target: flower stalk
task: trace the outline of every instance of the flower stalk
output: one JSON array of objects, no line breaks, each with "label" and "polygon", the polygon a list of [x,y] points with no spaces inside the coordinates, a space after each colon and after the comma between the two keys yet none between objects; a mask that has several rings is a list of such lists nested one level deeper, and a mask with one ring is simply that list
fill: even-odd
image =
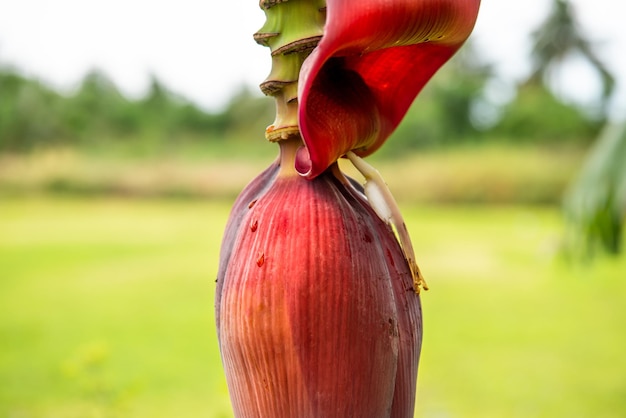
[{"label": "flower stalk", "polygon": [[270,48],[272,59],[272,68],[270,74],[260,86],[263,93],[274,97],[276,102],[276,120],[265,130],[266,139],[272,142],[276,142],[300,136],[298,120],[298,85],[299,73],[304,61],[319,42],[322,37],[326,14],[325,0],[292,0],[290,1],[261,1],[260,5],[266,16],[266,22],[260,30],[254,34],[254,38],[259,44]]}]

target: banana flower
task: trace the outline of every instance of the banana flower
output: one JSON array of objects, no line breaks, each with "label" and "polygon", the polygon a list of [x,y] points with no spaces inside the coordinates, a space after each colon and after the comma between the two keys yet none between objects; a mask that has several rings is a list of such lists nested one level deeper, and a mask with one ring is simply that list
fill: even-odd
[{"label": "banana flower", "polygon": [[[413,417],[417,374],[422,338],[422,317],[419,290],[423,284],[401,216],[377,172],[360,159],[379,148],[398,124],[418,92],[439,67],[454,54],[468,36],[476,18],[480,0],[326,0],[260,0],[268,18],[265,26],[254,36],[257,42],[271,48],[273,65],[271,74],[260,88],[276,99],[277,116],[266,132],[266,138],[279,144],[279,157],[243,190],[233,206],[222,243],[216,293],[216,322],[223,365],[235,416],[284,418]],[[365,189],[341,173],[336,160],[346,155],[366,177]]]}]

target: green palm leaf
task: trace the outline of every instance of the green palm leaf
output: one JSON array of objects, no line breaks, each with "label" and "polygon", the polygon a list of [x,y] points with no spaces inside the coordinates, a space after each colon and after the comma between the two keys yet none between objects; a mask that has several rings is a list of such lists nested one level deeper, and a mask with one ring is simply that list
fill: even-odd
[{"label": "green palm leaf", "polygon": [[624,222],[626,213],[626,122],[607,126],[596,141],[578,177],[567,192],[565,200],[565,212],[568,225],[566,238],[568,250],[579,256],[593,256],[599,249],[612,254],[618,254],[621,248]]}]

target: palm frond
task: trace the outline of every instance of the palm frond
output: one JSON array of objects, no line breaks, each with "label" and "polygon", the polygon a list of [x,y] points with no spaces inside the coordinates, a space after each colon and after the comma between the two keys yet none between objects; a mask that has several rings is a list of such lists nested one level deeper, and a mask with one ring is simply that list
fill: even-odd
[{"label": "palm frond", "polygon": [[612,254],[617,254],[621,251],[624,224],[626,213],[626,122],[607,126],[596,141],[578,177],[572,184],[565,197],[564,208],[567,222],[566,245],[568,252],[576,256],[591,257],[600,250]]},{"label": "palm frond", "polygon": [[528,79],[545,82],[548,74],[555,68],[561,66],[566,59],[577,54],[587,61],[597,73],[602,84],[602,92],[601,96],[602,104],[605,108],[615,88],[615,79],[606,66],[594,51],[596,44],[589,39],[590,34],[579,24],[574,7],[569,0],[553,0],[551,12],[532,34],[532,49],[531,53],[532,65],[532,72]]}]

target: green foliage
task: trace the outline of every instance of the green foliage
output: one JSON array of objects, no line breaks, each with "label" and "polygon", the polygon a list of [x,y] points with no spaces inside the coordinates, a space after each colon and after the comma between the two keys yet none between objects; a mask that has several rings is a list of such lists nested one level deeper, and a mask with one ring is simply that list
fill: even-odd
[{"label": "green foliage", "polygon": [[225,110],[220,115],[221,122],[225,128],[223,133],[227,133],[229,138],[240,138],[242,141],[251,139],[256,142],[264,138],[264,133],[267,126],[271,124],[275,116],[275,102],[269,98],[259,96],[254,94],[247,88],[243,88],[236,92],[233,96]]},{"label": "green foliage", "polygon": [[493,128],[491,133],[517,142],[563,144],[589,144],[597,133],[599,126],[599,122],[588,117],[579,109],[558,100],[544,85],[532,81],[521,86],[518,90],[517,98],[505,107],[500,121]]},{"label": "green foliage", "polygon": [[623,229],[626,216],[626,122],[616,125],[609,125],[597,140],[586,161],[581,172],[569,191],[565,203],[566,216],[569,223],[568,247],[570,251],[577,255],[591,256],[599,250],[614,254],[619,253],[622,247]]},{"label": "green foliage", "polygon": [[29,149],[42,142],[54,140],[63,127],[59,112],[62,102],[60,95],[36,81],[28,79],[10,70],[0,71],[0,151],[8,149],[15,150],[24,150]]},{"label": "green foliage", "polygon": [[115,146],[117,142],[131,142],[137,147],[147,147],[157,150],[174,148],[182,141],[192,138],[196,140],[219,142],[234,138],[252,141],[263,137],[264,128],[273,120],[273,105],[270,100],[258,96],[245,89],[237,94],[225,111],[216,113],[206,112],[184,98],[170,91],[157,79],[153,77],[147,94],[139,100],[130,100],[122,95],[112,81],[105,74],[94,70],[86,75],[76,92],[66,97],[36,81],[25,77],[12,70],[0,67],[0,151],[23,152],[45,147],[64,145],[83,147],[104,146]]},{"label": "green foliage", "polygon": [[100,72],[93,71],[86,75],[78,91],[70,97],[65,99],[63,108],[58,117],[64,122],[64,131],[59,134],[69,137],[80,143],[89,141],[102,136],[113,137],[133,132],[138,126],[137,116],[131,104],[119,92],[113,82]]}]

